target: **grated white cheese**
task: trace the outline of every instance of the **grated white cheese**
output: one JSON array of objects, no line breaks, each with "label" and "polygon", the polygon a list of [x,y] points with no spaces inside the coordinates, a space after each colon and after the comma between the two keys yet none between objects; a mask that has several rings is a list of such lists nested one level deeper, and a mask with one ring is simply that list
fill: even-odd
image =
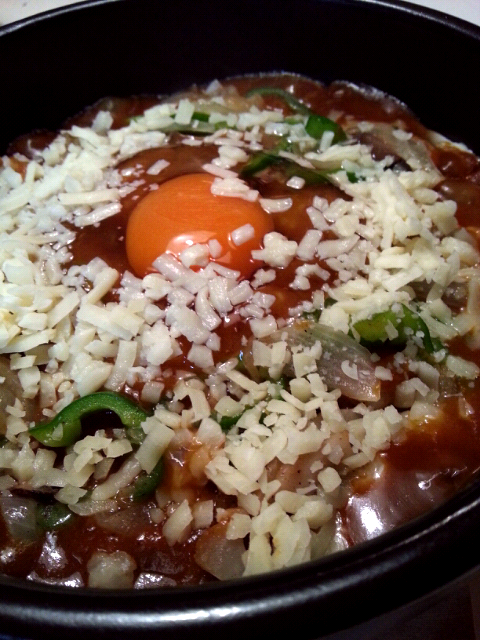
[{"label": "grated white cheese", "polygon": [[[333,144],[334,132],[326,131],[318,142],[305,133],[305,121],[287,124],[280,110],[260,109],[256,104],[221,95],[221,85],[212,82],[200,104],[192,97],[156,105],[121,129],[112,129],[112,115],[100,110],[91,128],[74,126],[26,162],[24,177],[5,158],[0,173],[0,349],[18,380],[18,399],[5,407],[7,445],[0,449],[1,488],[6,490],[19,483],[54,488],[56,499],[82,515],[117,509],[116,494],[131,485],[140,474],[151,473],[168,447],[194,451],[188,472],[199,481],[211,480],[221,491],[237,499],[238,510],[230,515],[225,538],[238,541],[249,535],[249,546],[243,557],[245,576],[298,563],[333,549],[330,537],[346,469],[357,469],[371,462],[407,423],[439,418],[440,369],[420,358],[425,331],[412,331],[408,345],[388,367],[372,365],[376,381],[392,381],[395,374],[409,375],[395,387],[395,404],[377,409],[365,402],[345,411],[339,389],[326,387],[319,362],[333,356],[318,343],[310,347],[292,345],[280,334],[293,317],[316,311],[322,323],[348,335],[355,323],[390,309],[399,313],[404,303],[424,321],[432,338],[447,342],[460,335],[478,342],[479,256],[474,240],[456,223],[456,202],[441,199],[435,189],[441,178],[435,167],[410,152],[419,141],[408,131],[384,125],[409,154],[406,160],[413,170],[390,169],[388,159],[375,161],[367,144]],[[263,198],[233,169],[261,149],[264,134],[287,135],[301,151],[279,153],[283,158],[311,170],[327,170],[342,195],[331,201],[315,195],[305,208],[313,227],[295,241],[276,231],[267,234],[251,258],[265,263],[248,281],[239,272],[214,262],[228,249],[213,238],[187,247],[179,256],[161,255],[153,263],[154,272],[142,278],[119,272],[100,259],[74,266],[70,249],[78,229],[97,225],[122,211],[122,199],[144,184],[142,169],[134,166],[118,171],[117,164],[141,151],[171,144],[168,129],[183,125],[196,126],[194,112],[206,108],[209,125],[228,124],[203,140],[216,147],[218,155],[201,168],[214,176],[212,195],[256,202],[270,215],[290,210],[294,197]],[[158,406],[143,424],[145,438],[137,449],[120,429],[109,438],[101,430],[76,442],[61,461],[29,436],[28,402],[39,401],[44,417],[51,418],[76,398],[103,389],[120,392],[138,387],[141,401]],[[170,545],[182,543],[194,528],[203,530],[222,518],[211,499],[196,502],[182,487],[173,496],[156,495],[158,508],[150,511]],[[133,562],[127,556],[97,554],[89,565],[91,586],[112,586],[112,581],[133,585]],[[216,351],[221,353],[224,327],[236,326],[240,335],[248,326],[254,338],[241,344],[253,357],[240,372],[235,359],[216,365]],[[432,355],[443,359],[447,377],[475,381],[480,372],[476,364],[442,351]],[[455,313],[441,300],[449,289],[468,288],[466,312]],[[182,372],[165,396],[166,380],[173,374],[170,360],[179,357],[202,372],[202,381],[189,371]],[[342,356],[338,373],[352,385],[362,383],[362,369],[357,362]],[[238,248],[256,236],[253,223],[230,230],[231,243]],[[147,176],[160,176],[170,163],[160,158],[144,170]],[[292,265],[292,279],[281,292],[274,281]],[[285,183],[289,189],[302,190],[306,180],[294,175]],[[390,341],[400,337],[398,328],[388,321],[383,329]],[[352,122],[360,131],[374,131],[375,124]],[[278,301],[286,309],[284,319],[272,311]],[[220,425],[223,418],[235,422],[226,435]],[[415,289],[427,287],[425,297],[417,303]],[[269,381],[260,382],[259,368],[268,371]],[[186,138],[182,144],[203,145],[201,140]],[[292,299],[299,292],[308,292],[299,304]],[[284,373],[290,378],[287,388],[280,387]],[[91,482],[95,483],[90,499],[85,497]]]}]

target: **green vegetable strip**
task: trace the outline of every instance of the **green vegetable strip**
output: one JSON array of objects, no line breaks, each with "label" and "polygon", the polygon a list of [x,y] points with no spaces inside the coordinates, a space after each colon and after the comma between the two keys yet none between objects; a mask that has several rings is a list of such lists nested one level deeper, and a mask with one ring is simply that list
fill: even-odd
[{"label": "green vegetable strip", "polygon": [[74,516],[74,515],[66,505],[61,503],[56,503],[49,505],[37,505],[37,511],[36,515],[37,523],[41,529],[48,531],[57,529],[68,523]]},{"label": "green vegetable strip", "polygon": [[330,131],[334,132],[334,136],[332,140],[332,144],[335,144],[346,139],[346,135],[342,128],[336,123],[328,118],[327,117],[315,114],[311,114],[308,119],[305,128],[308,135],[315,139],[321,139],[323,135],[326,131]]},{"label": "green vegetable strip", "polygon": [[224,433],[228,433],[231,428],[236,425],[238,421],[243,414],[243,412],[234,416],[222,416],[218,422],[221,428]]},{"label": "green vegetable strip", "polygon": [[[149,415],[137,405],[122,395],[112,392],[98,392],[83,397],[76,400],[66,407],[51,421],[45,424],[37,425],[30,430],[30,435],[46,446],[53,447],[65,447],[71,445],[81,437],[82,431],[81,420],[88,415],[102,411],[111,411],[118,416],[127,431],[127,436],[132,443],[138,445],[142,443],[145,437],[141,424]],[[132,496],[135,500],[141,499],[153,493],[163,476],[164,465],[161,458],[151,473],[139,477],[134,484]],[[68,509],[66,513],[62,505],[53,505],[38,510],[37,519],[41,527],[48,530],[53,529],[67,522],[72,514]]]},{"label": "green vegetable strip", "polygon": [[242,169],[240,173],[241,177],[251,177],[262,171],[272,165],[282,163],[283,159],[282,157],[273,152],[260,152],[253,155],[247,163]]},{"label": "green vegetable strip", "polygon": [[268,96],[275,96],[280,98],[294,111],[303,115],[308,115],[312,114],[311,109],[294,97],[291,93],[280,88],[272,87],[258,87],[250,90],[244,95],[248,98],[255,95]]},{"label": "green vegetable strip", "polygon": [[[388,341],[392,344],[405,344],[408,338],[422,334],[422,339],[425,350],[430,354],[443,348],[443,346],[438,340],[433,341],[427,326],[423,319],[416,313],[412,311],[406,306],[402,304],[402,314],[396,313],[390,309],[386,311],[375,314],[370,318],[356,322],[352,328],[357,332],[364,343],[371,344]],[[387,327],[390,323],[398,331],[398,336],[394,339],[390,339],[387,332]]]},{"label": "green vegetable strip", "polygon": [[353,329],[358,333],[362,341],[368,343],[384,342],[388,340],[388,336],[386,328],[389,324],[396,328],[399,323],[397,315],[391,310],[386,311],[375,314],[369,318],[357,322],[353,325]]},{"label": "green vegetable strip", "polygon": [[[287,178],[294,176],[299,177],[304,179],[306,185],[325,184],[331,182],[330,176],[339,171],[338,169],[329,171],[319,171],[304,167],[289,159],[278,155],[273,151],[271,152],[260,152],[254,155],[241,170],[240,175],[245,178],[252,177],[269,167],[275,165],[280,165]],[[350,183],[359,181],[353,172],[347,172]]]},{"label": "green vegetable strip", "polygon": [[288,178],[295,176],[305,179],[305,185],[325,184],[330,183],[329,174],[335,172],[328,172],[318,171],[301,166],[294,162],[283,158],[285,166],[285,173]]},{"label": "green vegetable strip", "polygon": [[148,474],[139,477],[135,482],[132,495],[135,500],[139,500],[152,494],[162,479],[164,470],[163,458],[161,458],[152,471]]},{"label": "green vegetable strip", "polygon": [[308,107],[296,98],[289,92],[279,88],[271,87],[260,87],[252,89],[245,94],[247,98],[256,95],[268,96],[270,95],[280,97],[294,111],[303,115],[309,116],[305,128],[306,132],[312,137],[316,139],[320,139],[325,131],[333,131],[335,134],[333,140],[333,144],[342,141],[346,139],[346,135],[342,128],[335,122],[324,116],[316,114]]},{"label": "green vegetable strip", "polygon": [[192,119],[204,122],[208,122],[209,120],[209,115],[208,113],[200,112],[194,112],[192,116]]},{"label": "green vegetable strip", "polygon": [[[305,168],[292,161],[280,156],[280,151],[295,151],[286,136],[276,147],[268,151],[263,151],[253,155],[240,172],[241,177],[246,178],[254,176],[272,165],[281,164],[288,178],[294,176],[302,177],[307,185],[329,183],[329,174],[336,171],[317,171]],[[291,108],[309,116],[305,128],[306,132],[314,139],[320,139],[325,131],[334,131],[334,136],[331,143],[335,144],[346,139],[346,134],[338,124],[326,117],[315,114],[288,92],[278,88],[260,87],[246,93],[247,97],[257,94],[264,95],[274,95],[283,98]],[[353,172],[348,172],[347,176],[350,182],[359,181]]]},{"label": "green vegetable strip", "polygon": [[239,420],[245,413],[247,411],[253,408],[251,405],[246,405],[243,411],[233,416],[228,416],[224,415],[219,418],[218,415],[216,419],[221,428],[223,432],[228,433],[230,429],[236,425]]},{"label": "green vegetable strip", "polygon": [[167,132],[171,132],[175,131],[186,135],[190,135],[201,136],[208,135],[212,133],[216,130],[214,125],[209,124],[211,123],[201,121],[197,121],[199,126],[195,126],[193,123],[186,125],[174,123],[160,130]]},{"label": "green vegetable strip", "polygon": [[285,136],[274,148],[268,151],[262,151],[253,155],[241,170],[240,175],[243,177],[251,177],[262,171],[273,164],[283,163],[285,159],[278,155],[280,151],[291,150],[291,144]]},{"label": "green vegetable strip", "polygon": [[145,435],[140,425],[149,415],[133,402],[125,397],[113,392],[97,392],[77,399],[58,413],[50,422],[37,425],[30,429],[30,435],[46,446],[53,447],[65,447],[73,444],[81,437],[82,431],[81,419],[86,416],[101,411],[112,411],[117,415],[127,430],[127,436],[133,444],[140,444],[143,440]]}]

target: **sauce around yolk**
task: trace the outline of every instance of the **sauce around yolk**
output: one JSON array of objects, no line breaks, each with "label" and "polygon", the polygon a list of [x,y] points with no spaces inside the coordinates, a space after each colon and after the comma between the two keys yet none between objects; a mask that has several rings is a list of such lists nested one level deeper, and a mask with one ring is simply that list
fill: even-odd
[{"label": "sauce around yolk", "polygon": [[[217,240],[221,247],[220,255],[211,259],[222,265],[240,271],[242,278],[248,278],[259,265],[258,261],[251,260],[251,251],[261,248],[263,236],[274,229],[272,218],[263,210],[258,202],[252,202],[236,197],[219,196],[212,194],[211,189],[214,177],[208,174],[196,174],[178,176],[161,184],[157,190],[151,192],[140,201],[132,212],[128,221],[126,233],[126,249],[128,261],[137,275],[141,277],[153,270],[152,262],[163,253],[168,252],[178,257],[182,251],[194,244],[203,244],[213,240]],[[237,246],[232,239],[232,231],[248,224],[254,228],[253,237]]]}]

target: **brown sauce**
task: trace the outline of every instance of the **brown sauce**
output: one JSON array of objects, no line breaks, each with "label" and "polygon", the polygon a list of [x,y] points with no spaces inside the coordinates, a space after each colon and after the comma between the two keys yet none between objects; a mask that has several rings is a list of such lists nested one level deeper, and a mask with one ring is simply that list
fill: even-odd
[{"label": "brown sauce", "polygon": [[384,468],[378,479],[360,478],[353,484],[354,491],[344,511],[344,524],[347,535],[352,544],[374,537],[422,514],[451,497],[471,480],[480,469],[480,422],[478,418],[479,402],[479,389],[477,384],[475,390],[466,396],[476,412],[476,418],[462,419],[458,413],[458,397],[451,398],[442,405],[443,416],[441,421],[436,420],[428,421],[409,430],[404,439],[379,455],[380,463]]}]

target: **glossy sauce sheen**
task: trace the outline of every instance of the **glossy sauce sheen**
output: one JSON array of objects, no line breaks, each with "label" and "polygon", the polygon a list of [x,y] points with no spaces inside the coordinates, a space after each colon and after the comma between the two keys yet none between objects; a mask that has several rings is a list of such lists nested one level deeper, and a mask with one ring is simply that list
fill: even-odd
[{"label": "glossy sauce sheen", "polygon": [[[449,398],[442,405],[444,419],[420,424],[379,456],[385,471],[378,481],[360,473],[353,483],[353,493],[342,513],[344,534],[350,543],[358,543],[419,515],[450,496],[469,481],[480,468],[480,382],[464,389],[464,397],[474,410],[471,417],[460,419],[457,396]],[[183,545],[168,546],[161,533],[161,526],[150,522],[147,510],[157,504],[147,501],[101,518],[101,527],[95,517],[75,518],[73,523],[55,532],[49,532],[42,540],[12,551],[6,545],[0,553],[0,570],[13,576],[26,577],[34,572],[39,580],[64,579],[78,571],[86,582],[85,566],[93,551],[125,550],[135,558],[140,572],[161,574],[160,586],[200,583],[214,579],[198,567],[194,560],[195,546],[199,533],[195,532]],[[215,145],[190,146],[174,145],[144,151],[119,166],[120,170],[135,169],[131,181],[140,178],[145,182],[123,200],[121,213],[100,223],[100,228],[79,230],[72,248],[75,263],[82,265],[98,255],[121,272],[129,268],[125,250],[125,235],[128,218],[140,198],[147,194],[152,183],[159,183],[184,174],[202,172],[201,166],[218,155]],[[269,84],[291,90],[318,114],[327,116],[332,110],[351,114],[359,119],[388,122],[402,119],[418,137],[426,137],[426,130],[403,105],[380,94],[362,92],[346,84],[334,83],[328,88],[294,76],[269,77]],[[470,154],[460,151],[438,152],[432,158],[447,178],[437,190],[458,202],[458,221],[479,237],[478,214],[480,207],[480,170],[478,160]],[[332,201],[341,193],[330,185],[312,186],[296,191],[277,181],[263,182],[254,179],[251,184],[265,197],[289,196],[293,198],[293,206],[287,213],[273,214],[275,229],[291,239],[300,240],[311,224],[305,210],[315,194]],[[166,460],[165,489],[170,492],[181,486],[202,499],[213,499],[217,507],[228,508],[233,505],[212,486],[189,475],[185,461],[196,453],[195,445],[169,455]],[[128,118],[141,112],[156,100],[133,98],[129,100],[106,100],[69,123],[88,124],[99,109],[111,108],[115,127],[123,126]],[[262,288],[277,297],[272,310],[275,315],[284,316],[289,308],[308,298],[311,292],[296,291],[286,288],[298,263],[294,260],[273,283]],[[221,329],[223,349],[219,360],[239,352],[241,335],[247,335],[247,325],[232,322]],[[265,85],[265,78],[240,78],[234,82],[241,94],[253,87]],[[161,158],[171,163],[158,175],[148,175],[145,170]],[[191,369],[192,365],[181,356],[172,361],[172,369]],[[285,107],[283,102],[273,97],[264,99],[269,106]],[[469,352],[466,357],[480,364],[479,352]],[[0,539],[6,539],[5,524],[0,523]],[[465,351],[466,347],[452,345],[451,351]],[[11,151],[22,149],[22,140]]]}]

